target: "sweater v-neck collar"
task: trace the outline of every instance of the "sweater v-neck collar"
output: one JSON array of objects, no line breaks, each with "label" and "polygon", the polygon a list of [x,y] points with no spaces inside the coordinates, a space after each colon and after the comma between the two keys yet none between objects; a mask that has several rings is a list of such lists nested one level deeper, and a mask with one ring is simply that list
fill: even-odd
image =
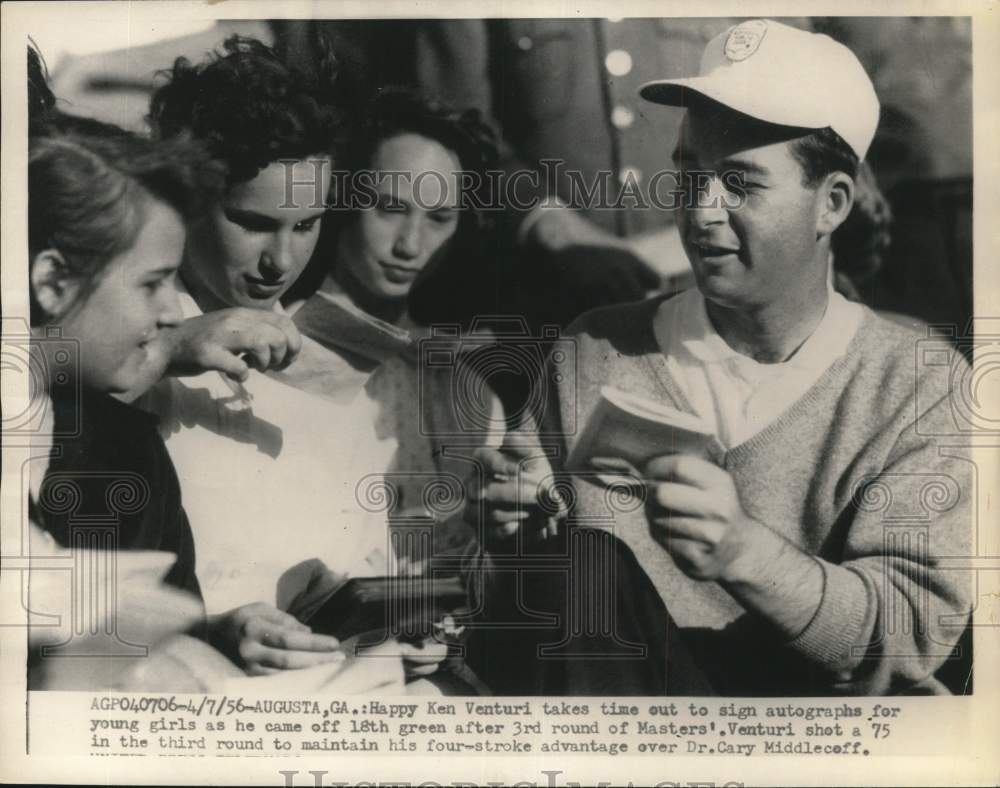
[{"label": "sweater v-neck collar", "polygon": [[[726,450],[722,456],[722,466],[729,466],[730,460],[738,461],[758,450],[799,416],[802,411],[809,408],[837,375],[856,360],[863,336],[870,335],[875,315],[871,310],[863,307],[864,311],[863,319],[843,355],[832,363],[799,399],[794,402],[771,423],[744,441]],[[654,332],[654,318],[661,303],[670,296],[647,301],[647,309],[641,320],[643,331],[641,346],[644,359],[655,380],[679,409],[694,415],[694,410],[669,372],[665,356],[660,349]]]}]

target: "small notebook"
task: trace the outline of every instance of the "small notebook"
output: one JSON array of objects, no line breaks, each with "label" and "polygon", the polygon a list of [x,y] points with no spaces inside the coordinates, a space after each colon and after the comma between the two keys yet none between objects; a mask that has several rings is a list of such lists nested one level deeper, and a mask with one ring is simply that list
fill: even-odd
[{"label": "small notebook", "polygon": [[332,295],[320,291],[310,298],[293,316],[293,321],[302,333],[328,348],[345,350],[380,363],[395,355],[405,355],[415,352],[413,339],[407,331],[373,316],[356,306],[345,296]]},{"label": "small notebook", "polygon": [[567,470],[574,472],[600,471],[606,482],[626,476],[641,479],[644,465],[654,457],[678,453],[691,454],[717,461],[724,451],[715,434],[698,417],[664,404],[630,394],[610,386],[603,386],[600,391],[600,398],[567,462]]},{"label": "small notebook", "polygon": [[338,589],[306,622],[315,632],[334,635],[342,641],[359,634],[370,632],[406,633],[416,639],[428,638],[445,616],[467,606],[467,593],[460,577],[456,576],[424,576],[353,578]]}]

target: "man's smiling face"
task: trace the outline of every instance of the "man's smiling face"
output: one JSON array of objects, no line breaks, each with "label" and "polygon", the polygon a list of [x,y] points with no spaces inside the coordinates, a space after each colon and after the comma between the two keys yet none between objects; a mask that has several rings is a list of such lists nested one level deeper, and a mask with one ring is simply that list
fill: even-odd
[{"label": "man's smiling face", "polygon": [[[820,190],[804,184],[803,170],[791,147],[801,131],[759,122],[715,105],[693,106],[688,110],[674,155],[675,164],[681,171],[708,171],[711,186],[706,192],[687,194],[678,216],[682,240],[702,295],[720,306],[737,309],[757,309],[782,301],[794,303],[797,290],[815,286],[814,278],[825,275],[825,260],[818,266],[817,222],[820,214]],[[743,188],[733,187],[738,180]]]}]

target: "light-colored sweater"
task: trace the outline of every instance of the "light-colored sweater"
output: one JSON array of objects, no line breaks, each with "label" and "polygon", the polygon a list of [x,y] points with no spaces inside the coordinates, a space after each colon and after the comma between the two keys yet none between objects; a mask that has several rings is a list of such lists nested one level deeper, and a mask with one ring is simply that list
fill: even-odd
[{"label": "light-colored sweater", "polygon": [[[747,612],[719,584],[688,579],[650,535],[643,508],[609,495],[591,483],[576,479],[575,519],[613,515],[615,534],[632,548],[715,686],[726,694],[880,694],[929,684],[962,632],[970,608],[971,577],[934,566],[940,557],[968,555],[972,526],[973,476],[971,464],[949,454],[939,436],[959,435],[951,410],[950,371],[965,362],[942,341],[937,347],[945,366],[924,364],[926,337],[886,321],[868,309],[848,349],[797,402],[757,435],[727,451],[721,463],[733,478],[746,512],[819,560],[826,576],[822,600],[812,621],[795,640],[785,643],[762,620]],[[590,312],[568,330],[576,349],[576,374],[561,376],[548,407],[548,429],[558,433],[561,425],[576,425],[558,444],[559,456],[566,457],[597,401],[601,384],[685,409],[653,333],[652,318],[660,299]]]}]

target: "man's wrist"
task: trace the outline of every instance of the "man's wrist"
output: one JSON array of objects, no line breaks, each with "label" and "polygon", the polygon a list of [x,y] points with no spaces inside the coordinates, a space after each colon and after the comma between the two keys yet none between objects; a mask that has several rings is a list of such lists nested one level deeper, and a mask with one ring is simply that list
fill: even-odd
[{"label": "man's wrist", "polygon": [[768,620],[789,639],[796,637],[806,629],[821,604],[825,582],[823,570],[816,559],[758,521],[748,519],[745,546],[723,572],[719,582],[742,604]]},{"label": "man's wrist", "polygon": [[749,587],[757,587],[767,584],[768,578],[773,572],[773,567],[783,549],[783,540],[779,536],[756,520],[748,517],[740,527],[740,539],[733,558],[723,570],[720,581],[728,585],[737,585]]}]

